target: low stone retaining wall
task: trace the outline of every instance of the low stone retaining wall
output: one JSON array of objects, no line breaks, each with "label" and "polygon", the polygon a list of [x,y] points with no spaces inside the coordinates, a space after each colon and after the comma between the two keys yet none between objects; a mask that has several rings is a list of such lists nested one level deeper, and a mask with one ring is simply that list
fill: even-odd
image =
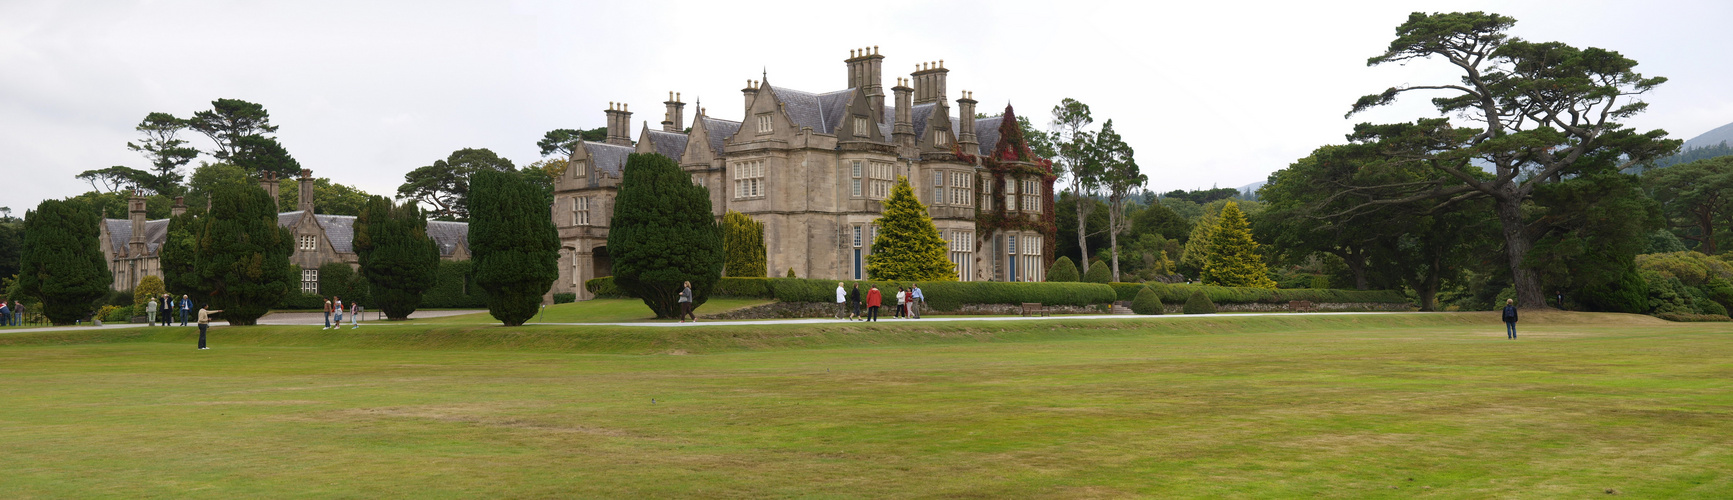
[{"label": "low stone retaining wall", "polygon": [[[838,305],[833,303],[791,302],[773,302],[767,304],[742,308],[715,314],[700,316],[705,319],[780,319],[803,318],[834,318]],[[923,311],[929,313],[956,315],[1018,315],[1022,313],[1020,305],[1002,304],[965,304],[956,311]],[[1316,303],[1317,311],[1406,311],[1412,308],[1407,304],[1367,303]],[[1289,310],[1286,304],[1249,303],[1245,304],[1224,304],[1216,306],[1219,312],[1283,312]],[[1057,315],[1076,314],[1107,314],[1103,309],[1093,306],[1047,306],[1048,313]],[[1182,305],[1166,304],[1165,308],[1166,314],[1180,314]],[[881,307],[880,312],[881,317],[894,315],[894,305]]]}]

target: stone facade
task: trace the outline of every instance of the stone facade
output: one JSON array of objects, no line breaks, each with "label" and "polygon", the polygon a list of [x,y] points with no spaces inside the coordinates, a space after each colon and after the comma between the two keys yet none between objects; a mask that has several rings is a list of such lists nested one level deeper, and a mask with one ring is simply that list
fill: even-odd
[{"label": "stone facade", "polygon": [[634,142],[629,136],[631,113],[625,103],[610,103],[605,111],[608,134],[603,142],[579,142],[569,160],[567,171],[555,181],[554,220],[562,240],[560,274],[551,293],[575,293],[581,301],[590,298],[583,281],[612,274],[606,246],[613,202],[628,153],[657,153],[676,159],[696,184],[709,188],[714,214],[737,211],[764,223],[768,272],[780,277],[790,268],[799,278],[863,279],[883,201],[898,177],[907,177],[949,246],[961,281],[1040,281],[1050,263],[1049,235],[1036,231],[976,231],[976,211],[999,203],[1016,213],[1042,217],[1052,197],[1050,182],[1008,177],[1000,182],[971,154],[987,155],[998,143],[1002,117],[976,118],[972,94],[963,91],[954,117],[946,92],[947,70],[941,62],[920,64],[908,79],[898,78],[893,103],[885,103],[880,56],[875,48],[855,50],[846,61],[848,83],[843,90],[815,94],[776,86],[766,80],[746,82],[741,122],[713,117],[699,106],[688,131],[684,125],[684,106],[677,94],[669,93],[660,129],[644,123]]},{"label": "stone facade", "polygon": [[[295,246],[289,261],[301,268],[301,292],[318,295],[318,272],[320,266],[338,261],[358,267],[358,257],[352,248],[354,216],[317,214],[314,205],[314,181],[310,170],[303,170],[298,181],[298,203],[297,210],[278,213],[278,225],[290,229]],[[130,292],[145,275],[163,277],[158,252],[166,238],[169,219],[145,220],[145,197],[135,196],[129,200],[129,219],[105,219],[100,229],[100,243],[110,270],[114,275],[113,290]],[[444,260],[468,260],[467,223],[436,221],[429,221],[427,231],[438,246]],[[278,184],[275,178],[266,176],[259,183],[274,199],[278,199]],[[187,210],[183,200],[177,198],[171,214],[179,215]]]}]

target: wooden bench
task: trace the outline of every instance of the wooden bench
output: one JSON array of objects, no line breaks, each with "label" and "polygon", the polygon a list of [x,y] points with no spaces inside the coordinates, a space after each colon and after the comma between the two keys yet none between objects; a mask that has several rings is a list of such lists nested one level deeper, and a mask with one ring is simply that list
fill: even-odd
[{"label": "wooden bench", "polygon": [[1032,315],[1041,316],[1048,316],[1047,311],[1042,303],[1021,303],[1022,311],[1022,316],[1027,317]]},{"label": "wooden bench", "polygon": [[1309,301],[1298,300],[1289,302],[1289,309],[1296,312],[1307,311],[1316,311],[1317,309],[1313,303]]}]

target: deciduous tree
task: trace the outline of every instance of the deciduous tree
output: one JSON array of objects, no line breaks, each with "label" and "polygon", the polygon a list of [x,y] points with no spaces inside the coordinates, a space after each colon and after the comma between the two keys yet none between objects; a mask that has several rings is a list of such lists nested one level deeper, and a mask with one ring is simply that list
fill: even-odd
[{"label": "deciduous tree", "polygon": [[1109,247],[1112,251],[1111,256],[1112,275],[1115,282],[1120,281],[1119,246],[1118,235],[1131,227],[1131,221],[1126,215],[1127,199],[1149,182],[1136,163],[1133,150],[1114,129],[1112,120],[1107,120],[1095,136],[1093,147],[1099,160],[1100,186],[1105,189],[1109,202]]}]

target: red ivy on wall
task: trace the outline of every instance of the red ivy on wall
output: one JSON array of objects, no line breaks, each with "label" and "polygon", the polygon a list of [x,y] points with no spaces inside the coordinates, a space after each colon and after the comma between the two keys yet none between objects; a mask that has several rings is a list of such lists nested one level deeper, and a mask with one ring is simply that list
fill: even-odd
[{"label": "red ivy on wall", "polygon": [[[1056,247],[1056,224],[1054,210],[1054,183],[1057,177],[1054,173],[1051,160],[1036,156],[1031,152],[1011,105],[1007,105],[1000,124],[998,140],[987,157],[962,151],[960,145],[953,145],[953,153],[961,160],[976,163],[992,172],[992,182],[981,189],[995,200],[1002,200],[991,210],[982,210],[977,203],[975,222],[977,233],[984,238],[996,231],[1032,231],[1040,233],[1043,239],[1043,259],[1046,267],[1051,267]],[[1008,177],[1019,180],[1037,176],[1040,180],[1043,209],[1039,218],[1023,213],[1008,214],[1004,202],[1004,180]]]}]

